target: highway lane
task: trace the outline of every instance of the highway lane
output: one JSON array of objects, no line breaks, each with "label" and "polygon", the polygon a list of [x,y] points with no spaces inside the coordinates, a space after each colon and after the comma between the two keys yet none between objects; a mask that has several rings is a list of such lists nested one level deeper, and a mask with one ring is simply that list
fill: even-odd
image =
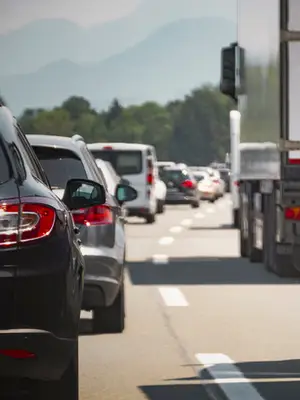
[{"label": "highway lane", "polygon": [[86,332],[80,340],[81,399],[126,400],[210,399],[251,400],[289,400],[300,399],[300,351],[299,347],[300,329],[300,290],[298,282],[279,278],[265,271],[261,264],[252,264],[238,257],[237,231],[230,228],[230,209],[227,198],[218,201],[215,205],[203,204],[200,209],[193,210],[187,206],[169,207],[164,215],[159,216],[156,225],[147,225],[137,219],[131,219],[126,228],[128,237],[128,268],[126,280],[126,292],[127,324],[126,331],[120,335],[90,335],[88,320],[84,324]]}]

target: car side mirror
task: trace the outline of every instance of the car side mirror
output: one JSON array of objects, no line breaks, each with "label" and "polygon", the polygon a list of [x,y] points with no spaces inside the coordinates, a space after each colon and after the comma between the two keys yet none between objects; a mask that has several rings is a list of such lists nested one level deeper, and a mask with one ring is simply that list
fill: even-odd
[{"label": "car side mirror", "polygon": [[101,205],[105,203],[106,199],[106,195],[104,187],[100,184],[96,182],[90,180],[84,179],[72,179],[67,182],[65,191],[62,200],[67,206],[71,210],[77,210],[83,208],[88,208],[95,205]]},{"label": "car side mirror", "polygon": [[125,202],[129,202],[135,200],[137,197],[137,191],[132,187],[128,185],[122,184],[118,184],[116,188],[115,196],[119,203],[122,204]]}]

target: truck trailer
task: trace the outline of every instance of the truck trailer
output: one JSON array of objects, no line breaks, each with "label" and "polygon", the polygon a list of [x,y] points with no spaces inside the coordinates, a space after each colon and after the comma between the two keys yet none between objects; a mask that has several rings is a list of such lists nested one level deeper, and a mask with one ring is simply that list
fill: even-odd
[{"label": "truck trailer", "polygon": [[237,0],[237,41],[222,49],[221,56],[221,76],[220,89],[223,94],[232,98],[240,115],[239,171],[238,176],[239,204],[240,256],[249,258],[251,262],[262,262],[266,269],[282,277],[300,276],[300,0]]}]

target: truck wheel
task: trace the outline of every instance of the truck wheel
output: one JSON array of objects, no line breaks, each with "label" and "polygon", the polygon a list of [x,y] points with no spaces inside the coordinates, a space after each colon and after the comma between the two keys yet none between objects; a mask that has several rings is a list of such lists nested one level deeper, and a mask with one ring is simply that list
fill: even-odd
[{"label": "truck wheel", "polygon": [[118,294],[114,302],[111,306],[107,307],[101,307],[94,309],[93,314],[93,331],[96,333],[122,333],[125,328],[125,298],[124,281],[121,286]]},{"label": "truck wheel", "polygon": [[285,278],[290,278],[299,277],[299,272],[295,269],[293,265],[292,258],[290,255],[280,254],[276,254],[272,261],[272,263],[270,267],[272,271],[273,272],[280,277]]},{"label": "truck wheel", "polygon": [[234,209],[233,212],[233,227],[235,228],[239,228],[239,211],[238,209]]}]

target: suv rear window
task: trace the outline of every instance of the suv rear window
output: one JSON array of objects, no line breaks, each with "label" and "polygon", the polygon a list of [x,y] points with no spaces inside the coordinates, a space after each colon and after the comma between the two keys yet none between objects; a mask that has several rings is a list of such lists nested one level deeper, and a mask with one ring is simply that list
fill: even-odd
[{"label": "suv rear window", "polygon": [[82,162],[75,153],[67,149],[51,148],[40,146],[33,146],[36,154],[41,163],[50,183],[52,189],[64,189],[68,180],[76,178],[81,179],[87,179],[87,175],[85,171],[84,166]]},{"label": "suv rear window", "polygon": [[170,180],[181,183],[182,182],[186,180],[191,179],[191,177],[187,170],[177,169],[168,170],[170,169],[164,169],[162,172],[162,179],[166,182],[168,182]]},{"label": "suv rear window", "polygon": [[11,175],[10,174],[10,169],[6,153],[5,153],[1,143],[0,144],[0,184],[2,184],[9,180]]},{"label": "suv rear window", "polygon": [[119,176],[128,175],[139,174],[143,171],[142,158],[142,151],[134,151],[96,150],[91,150],[91,152],[96,159],[101,159],[110,162],[113,167]]}]

